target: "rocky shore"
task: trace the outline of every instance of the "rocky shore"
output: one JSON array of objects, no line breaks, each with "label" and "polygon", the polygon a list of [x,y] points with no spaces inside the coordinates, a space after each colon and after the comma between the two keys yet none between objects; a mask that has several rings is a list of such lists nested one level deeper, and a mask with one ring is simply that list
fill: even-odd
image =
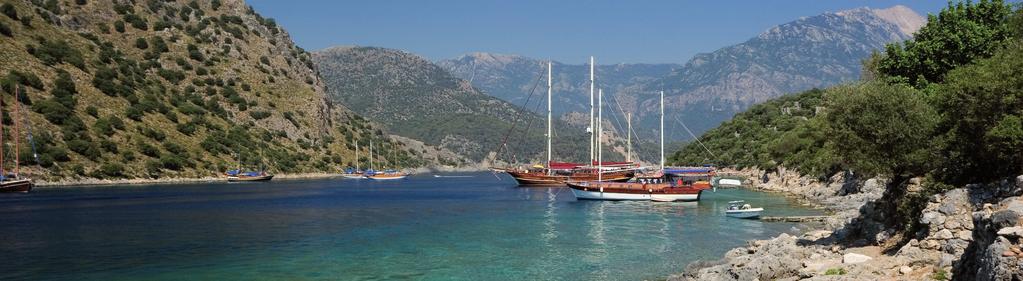
[{"label": "rocky shore", "polygon": [[[730,250],[721,260],[696,262],[687,266],[683,274],[671,276],[667,280],[951,280],[1023,280],[1023,196],[1023,176],[991,185],[969,185],[929,197],[919,219],[920,231],[909,237],[892,237],[898,235],[878,222],[879,214],[875,204],[884,195],[886,179],[857,180],[853,174],[838,174],[823,182],[781,170],[767,174],[756,170],[730,171],[747,178],[747,186],[760,190],[783,192],[815,202],[835,213],[821,228],[796,236],[782,234],[770,240],[750,241],[747,246]],[[921,188],[919,179],[910,180],[909,191],[915,191]]]}]

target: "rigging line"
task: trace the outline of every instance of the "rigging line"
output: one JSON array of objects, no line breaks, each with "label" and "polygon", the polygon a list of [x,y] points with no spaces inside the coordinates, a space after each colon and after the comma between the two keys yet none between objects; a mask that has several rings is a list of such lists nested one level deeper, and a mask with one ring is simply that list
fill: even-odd
[{"label": "rigging line", "polygon": [[706,147],[699,138],[692,133],[692,132],[678,116],[675,116],[675,118],[684,128],[698,143],[702,147],[715,159],[717,159],[717,156]]},{"label": "rigging line", "polygon": [[[529,123],[525,126],[521,135],[523,139],[527,138],[530,134],[532,127],[533,122],[541,118],[539,115],[535,115],[531,118],[529,118]],[[540,106],[544,104],[542,100],[539,100],[536,106],[535,110],[539,110]],[[537,123],[540,124],[542,123]]]},{"label": "rigging line", "polygon": [[[612,96],[612,99],[618,108],[620,113],[624,115],[624,110],[617,98],[617,94]],[[631,130],[633,137],[637,140],[636,142],[637,144],[642,143],[642,139],[640,138],[638,133],[633,129]],[[636,153],[632,153],[636,156],[638,156],[642,153],[639,148],[640,146],[635,146],[632,150]]]},{"label": "rigging line", "polygon": [[543,69],[539,72],[535,83],[525,101],[522,106],[522,110],[516,113],[516,117],[512,121],[512,125],[507,132],[504,137],[502,143],[494,157],[493,161],[496,162],[501,153],[507,145],[507,141],[511,134],[514,130],[518,122],[517,121],[519,118],[527,108],[526,106],[531,98],[534,94],[536,89],[538,86],[543,75]]}]

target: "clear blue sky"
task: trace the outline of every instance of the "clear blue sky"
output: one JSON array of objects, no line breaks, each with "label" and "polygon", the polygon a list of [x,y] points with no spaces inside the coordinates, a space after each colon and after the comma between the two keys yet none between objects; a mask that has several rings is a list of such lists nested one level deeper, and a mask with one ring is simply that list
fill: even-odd
[{"label": "clear blue sky", "polygon": [[454,57],[464,53],[478,51],[522,55],[539,58],[548,58],[567,63],[582,63],[592,54],[603,64],[626,62],[660,63],[665,62],[683,63],[695,54],[742,42],[773,26],[807,16],[859,7],[885,8],[898,4],[907,6],[921,14],[936,13],[948,3],[942,0],[918,1],[821,1],[817,0],[755,1],[714,0],[710,1],[556,1],[522,0],[518,1],[462,0],[418,1],[368,0],[354,1],[273,0],[249,0],[249,4],[264,16],[271,17],[288,30],[297,44],[310,51],[337,45],[377,46],[405,50],[435,60]]}]

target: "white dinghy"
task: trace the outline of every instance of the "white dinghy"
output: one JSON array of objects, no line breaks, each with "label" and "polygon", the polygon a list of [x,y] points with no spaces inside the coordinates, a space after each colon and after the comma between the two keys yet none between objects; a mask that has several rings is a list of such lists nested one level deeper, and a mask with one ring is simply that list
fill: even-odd
[{"label": "white dinghy", "polygon": [[727,217],[741,218],[745,219],[758,218],[764,210],[763,208],[753,208],[748,204],[741,200],[737,201],[730,201],[726,213]]}]

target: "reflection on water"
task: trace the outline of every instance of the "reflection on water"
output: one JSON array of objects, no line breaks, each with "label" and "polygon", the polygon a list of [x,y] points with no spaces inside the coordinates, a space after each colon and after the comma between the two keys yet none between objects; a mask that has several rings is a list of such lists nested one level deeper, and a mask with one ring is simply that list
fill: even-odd
[{"label": "reflection on water", "polygon": [[765,215],[815,214],[779,196],[742,190],[723,190],[705,194],[701,202],[677,203],[576,201],[566,188],[519,188],[506,178],[501,182],[483,173],[473,178],[444,178],[422,177],[393,182],[327,180],[232,184],[210,184],[52,189],[22,195],[0,196],[0,246],[5,262],[0,264],[0,280],[170,280],[193,279],[226,280],[452,280],[589,280],[654,279],[681,271],[685,264],[698,259],[717,259],[727,250],[749,240],[769,237],[792,228],[794,224],[731,219],[722,214],[727,201],[739,199],[766,208]]}]

